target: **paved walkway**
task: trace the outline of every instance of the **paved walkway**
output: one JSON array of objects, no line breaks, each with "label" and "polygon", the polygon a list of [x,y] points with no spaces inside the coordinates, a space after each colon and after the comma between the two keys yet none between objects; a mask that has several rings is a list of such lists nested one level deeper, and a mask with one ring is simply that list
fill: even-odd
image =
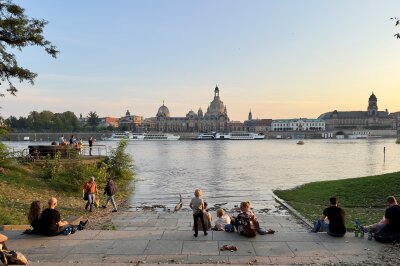
[{"label": "paved walkway", "polygon": [[[87,230],[81,231],[73,235],[52,237],[32,236],[21,235],[21,231],[9,231],[3,232],[10,237],[8,244],[9,248],[18,250],[24,253],[30,261],[30,265],[106,265],[115,264],[120,265],[169,263],[190,264],[240,264],[309,265],[317,265],[344,262],[357,262],[367,260],[373,260],[385,246],[374,241],[370,241],[366,238],[356,238],[350,233],[346,237],[338,239],[330,237],[323,233],[316,234],[308,233],[307,228],[290,216],[272,216],[265,214],[258,214],[258,218],[262,226],[276,230],[275,235],[258,235],[254,238],[245,238],[235,233],[219,232],[210,231],[208,236],[204,236],[200,232],[198,238],[194,237],[191,230],[192,222],[191,213],[185,211],[176,213],[159,213],[148,211],[132,211],[121,213],[114,217],[113,222],[118,229],[114,231]],[[238,246],[238,251],[234,252],[218,250],[225,244]]]}]

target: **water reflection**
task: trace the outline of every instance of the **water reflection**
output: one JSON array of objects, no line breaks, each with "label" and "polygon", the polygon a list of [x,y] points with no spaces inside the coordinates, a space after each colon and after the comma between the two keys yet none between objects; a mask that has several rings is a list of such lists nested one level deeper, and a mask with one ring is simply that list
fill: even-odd
[{"label": "water reflection", "polygon": [[[304,145],[297,145],[295,140],[232,141],[187,141],[165,142],[132,142],[128,147],[128,152],[134,156],[136,176],[135,192],[130,201],[135,206],[145,205],[162,204],[172,207],[177,203],[181,192],[186,206],[196,187],[204,189],[204,196],[211,206],[218,203],[228,203],[226,207],[231,208],[240,201],[248,199],[252,201],[255,208],[273,208],[275,204],[271,196],[271,190],[278,188],[288,188],[314,181],[340,179],[400,171],[400,145],[396,145],[394,139],[381,139],[379,140],[306,140]],[[8,142],[9,146],[27,146],[26,143]],[[386,162],[383,162],[383,147],[386,147]],[[116,146],[115,142],[101,142],[110,146]]]}]

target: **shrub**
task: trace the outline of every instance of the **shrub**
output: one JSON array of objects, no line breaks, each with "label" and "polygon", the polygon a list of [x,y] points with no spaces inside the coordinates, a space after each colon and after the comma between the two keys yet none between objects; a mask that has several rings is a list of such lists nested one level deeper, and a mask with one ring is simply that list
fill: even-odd
[{"label": "shrub", "polygon": [[51,158],[50,154],[47,154],[43,168],[44,168],[43,177],[46,179],[56,179],[59,175],[60,170],[61,166],[60,161],[61,157],[61,153],[60,152],[56,152],[56,153],[54,156],[54,158]]},{"label": "shrub", "polygon": [[111,154],[108,159],[107,162],[108,168],[108,172],[112,175],[114,179],[118,180],[119,179],[130,179],[133,175],[133,160],[131,156],[125,152],[126,148],[128,144],[128,140],[121,140],[116,148],[111,150]]}]

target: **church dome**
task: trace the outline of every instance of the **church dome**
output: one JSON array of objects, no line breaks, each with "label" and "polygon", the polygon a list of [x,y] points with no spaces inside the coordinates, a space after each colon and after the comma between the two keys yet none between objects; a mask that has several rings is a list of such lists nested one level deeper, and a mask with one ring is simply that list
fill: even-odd
[{"label": "church dome", "polygon": [[377,98],[373,92],[369,98],[369,101],[377,101]]},{"label": "church dome", "polygon": [[157,115],[157,117],[170,117],[170,113],[168,108],[163,104],[158,110]]}]

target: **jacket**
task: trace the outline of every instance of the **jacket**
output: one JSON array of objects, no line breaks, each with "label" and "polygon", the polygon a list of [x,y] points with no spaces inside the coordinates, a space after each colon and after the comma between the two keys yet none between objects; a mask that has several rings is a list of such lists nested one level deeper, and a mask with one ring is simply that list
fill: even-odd
[{"label": "jacket", "polygon": [[116,186],[113,180],[109,180],[108,182],[107,180],[107,184],[104,191],[104,194],[107,194],[107,196],[111,196],[115,195],[116,191]]}]

